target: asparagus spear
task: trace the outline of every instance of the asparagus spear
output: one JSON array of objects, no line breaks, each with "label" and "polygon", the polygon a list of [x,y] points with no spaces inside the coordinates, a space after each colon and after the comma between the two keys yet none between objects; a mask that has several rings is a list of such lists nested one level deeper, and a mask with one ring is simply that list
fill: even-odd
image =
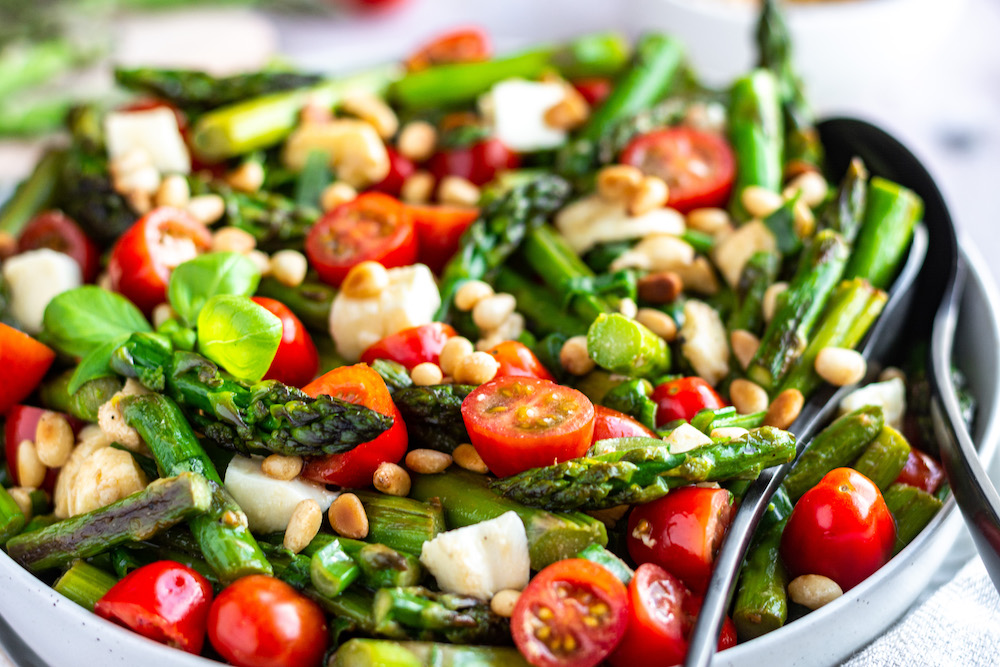
[{"label": "asparagus spear", "polygon": [[862,224],[867,201],[868,181],[868,173],[862,160],[856,156],[851,161],[834,197],[828,201],[818,221],[817,230],[831,229],[840,233],[849,244],[854,244]]},{"label": "asparagus spear", "polygon": [[707,409],[699,411],[690,421],[691,425],[708,435],[714,430],[720,428],[738,427],[750,430],[762,427],[767,411],[747,414],[738,414],[734,407],[729,406],[713,410]]},{"label": "asparagus spear", "polygon": [[587,336],[587,349],[592,360],[599,366],[613,373],[637,377],[656,377],[668,371],[670,367],[670,353],[669,348],[663,339],[641,324],[618,314],[600,314],[589,328]]},{"label": "asparagus spear", "polygon": [[311,582],[318,592],[327,597],[335,597],[339,595],[360,576],[360,567],[346,552],[338,541],[335,539],[315,552],[310,559],[310,574]]},{"label": "asparagus spear", "polygon": [[21,508],[5,488],[0,487],[0,545],[4,544],[10,539],[19,533],[25,526],[27,519]]},{"label": "asparagus spear", "polygon": [[77,560],[53,585],[53,589],[89,611],[93,612],[96,602],[102,597],[117,583],[118,579],[113,575],[82,560]]},{"label": "asparagus spear", "polygon": [[59,150],[49,150],[40,159],[29,177],[22,182],[0,209],[0,231],[16,238],[33,217],[50,205],[54,197],[59,178],[59,174],[67,152]]},{"label": "asparagus spear", "polygon": [[450,453],[460,444],[470,441],[461,413],[461,405],[465,397],[469,395],[475,387],[467,385],[437,385],[433,386],[403,388],[392,396],[403,417],[411,443],[416,447],[427,448]]},{"label": "asparagus spear", "polygon": [[69,370],[44,383],[40,387],[41,402],[44,406],[52,410],[66,413],[89,422],[97,422],[99,408],[123,387],[121,380],[116,377],[105,377],[87,381],[74,393],[70,394],[68,388],[74,370]]},{"label": "asparagus spear", "polygon": [[736,219],[746,219],[747,215],[740,200],[742,191],[748,186],[757,185],[776,192],[780,190],[783,172],[783,125],[779,86],[774,74],[766,69],[756,69],[736,81],[732,86],[729,110],[729,134],[737,159],[737,175],[730,206]]},{"label": "asparagus spear", "polygon": [[413,382],[405,366],[397,362],[386,359],[376,359],[370,365],[382,378],[391,394],[395,397],[397,393],[404,389],[414,387]]},{"label": "asparagus spear", "polygon": [[884,493],[895,481],[904,468],[910,453],[910,446],[905,437],[890,425],[885,425],[874,440],[867,447],[852,467],[870,479]]},{"label": "asparagus spear", "polygon": [[634,418],[641,423],[652,429],[656,429],[656,419],[657,405],[650,397],[652,390],[652,384],[647,380],[636,378],[632,378],[620,382],[605,392],[598,402],[605,407],[624,413]]},{"label": "asparagus spear", "polygon": [[879,177],[873,177],[869,184],[867,201],[862,227],[844,277],[859,277],[868,279],[875,287],[884,289],[889,286],[912,238],[914,227],[923,214],[923,202],[916,193],[900,185]]},{"label": "asparagus spear", "polygon": [[144,540],[161,531],[184,520],[209,511],[212,504],[212,489],[205,478],[193,472],[186,472],[173,477],[154,481],[144,490],[102,508],[55,523],[47,527],[15,537],[7,543],[8,554],[19,563],[35,573],[62,565],[78,558],[87,558],[115,545],[131,540]]},{"label": "asparagus spear", "polygon": [[788,575],[779,556],[781,537],[786,522],[782,521],[765,532],[763,537],[752,547],[741,569],[732,617],[741,641],[747,641],[782,627],[787,618],[788,606],[787,591]]},{"label": "asparagus spear", "polygon": [[272,298],[283,303],[310,329],[325,333],[329,333],[329,315],[336,292],[334,288],[323,283],[308,280],[295,287],[287,286],[272,277],[268,276],[261,279],[257,289],[256,295]]},{"label": "asparagus spear", "polygon": [[341,645],[328,662],[326,667],[530,667],[517,649],[505,647],[481,646],[466,646],[442,643],[420,642],[400,642],[385,640],[354,638]]},{"label": "asparagus spear", "polygon": [[347,555],[351,557],[360,569],[360,582],[369,588],[375,589],[384,587],[411,586],[418,584],[423,575],[423,569],[417,557],[411,554],[401,552],[382,544],[375,544],[319,533],[301,553],[306,556],[312,556],[329,544],[336,541]]},{"label": "asparagus spear", "polygon": [[409,554],[420,555],[424,543],[446,529],[444,515],[441,503],[431,498],[425,502],[411,498],[390,496],[384,494],[357,490],[355,492],[364,506],[369,521],[369,532],[366,539]]},{"label": "asparagus spear", "polygon": [[503,643],[509,641],[509,621],[491,612],[489,604],[475,598],[446,593],[434,592],[422,587],[381,588],[375,593],[374,606],[375,633],[390,636],[403,636],[419,639],[438,639],[458,644],[481,643]]},{"label": "asparagus spear", "polygon": [[780,258],[776,253],[762,251],[752,254],[741,272],[740,278],[735,290],[736,304],[728,320],[728,331],[743,330],[758,333],[763,325],[762,303],[764,294],[769,286],[775,282],[781,264]]},{"label": "asparagus spear", "polygon": [[558,304],[560,300],[557,294],[544,286],[533,282],[523,274],[503,265],[498,272],[494,281],[494,285],[497,291],[509,293],[515,297],[517,304],[517,311],[525,317],[532,331],[540,335],[556,333],[569,337],[586,333],[588,324],[575,314],[564,308],[555,308],[552,304]]},{"label": "asparagus spear", "polygon": [[531,506],[559,509],[600,509],[625,504],[649,502],[665,495],[670,489],[699,482],[755,478],[764,468],[792,460],[795,454],[795,439],[790,433],[769,427],[762,427],[731,441],[706,445],[684,453],[671,454],[666,446],[637,447],[567,461],[543,468],[532,469],[494,482],[491,486],[503,496]]},{"label": "asparagus spear", "polygon": [[623,583],[627,585],[634,575],[634,571],[619,557],[604,547],[596,543],[588,546],[579,553],[578,557],[594,562],[604,567],[617,577]]},{"label": "asparagus spear", "polygon": [[943,505],[942,501],[918,488],[902,484],[893,484],[885,491],[884,499],[896,522],[896,540],[894,548],[894,554],[898,553],[918,535],[937,513]]}]

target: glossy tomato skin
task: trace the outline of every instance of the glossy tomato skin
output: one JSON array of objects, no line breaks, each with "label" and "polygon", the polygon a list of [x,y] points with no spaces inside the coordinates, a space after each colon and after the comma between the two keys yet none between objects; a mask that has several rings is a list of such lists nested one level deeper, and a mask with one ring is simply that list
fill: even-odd
[{"label": "glossy tomato skin", "polygon": [[279,301],[270,298],[255,296],[252,300],[279,318],[282,325],[282,337],[278,349],[264,378],[277,380],[285,384],[297,387],[301,387],[314,379],[319,368],[319,358],[317,348],[305,327],[289,308]]},{"label": "glossy tomato skin", "polygon": [[371,190],[384,193],[395,197],[399,196],[404,182],[416,171],[416,165],[408,158],[400,154],[391,147],[387,146],[386,149],[389,159],[390,167],[389,172],[384,179],[370,188]]},{"label": "glossy tomato skin", "polygon": [[729,492],[724,489],[705,488],[692,486],[673,490],[668,495],[653,502],[635,506],[629,517],[627,544],[630,556],[638,563],[655,563],[677,577],[690,589],[696,593],[703,593],[711,576],[714,561],[733,515]]},{"label": "glossy tomato skin", "polygon": [[551,381],[555,379],[531,350],[525,344],[515,341],[504,341],[487,351],[499,362],[497,377],[512,376],[531,377]]},{"label": "glossy tomato skin", "polygon": [[326,394],[369,408],[393,417],[393,426],[373,440],[362,444],[349,451],[308,460],[303,468],[302,476],[307,479],[352,488],[363,488],[371,485],[374,473],[382,462],[398,462],[406,452],[408,440],[406,427],[401,414],[393,402],[383,379],[373,370],[363,363],[334,369],[302,388],[304,392],[311,396]]},{"label": "glossy tomato skin", "polygon": [[310,230],[305,241],[305,250],[311,264],[316,270],[321,280],[338,287],[352,268],[363,261],[377,261],[387,268],[410,265],[416,260],[417,242],[412,217],[406,207],[395,198],[380,192],[366,192],[326,213]]},{"label": "glossy tomato skin", "polygon": [[658,437],[653,431],[630,416],[621,412],[599,405],[595,405],[595,424],[593,438],[593,442],[606,439],[628,437]]},{"label": "glossy tomato skin", "polygon": [[846,591],[861,582],[885,564],[891,557],[896,534],[895,523],[877,486],[859,472],[846,468],[838,468],[827,474],[818,484],[803,495],[795,505],[782,536],[781,556],[793,577],[808,574],[819,574],[834,580]]},{"label": "glossy tomato skin", "polygon": [[[592,667],[601,663],[621,641],[629,613],[626,587],[604,567],[583,559],[570,559],[557,562],[546,567],[533,578],[517,600],[511,620],[511,631],[516,645],[524,657],[535,667]],[[561,644],[568,635],[575,640],[573,649],[554,651],[552,645],[557,639]],[[538,627],[549,627],[549,636],[545,639],[538,638]]]},{"label": "glossy tomato skin", "polygon": [[443,33],[421,47],[405,61],[408,71],[419,71],[435,65],[482,61],[489,59],[492,55],[492,47],[488,35],[481,29],[474,27],[465,27],[456,29]]},{"label": "glossy tomato skin", "polygon": [[520,163],[519,157],[497,138],[489,138],[466,147],[447,149],[436,152],[429,162],[430,171],[439,180],[449,175],[459,176],[468,180],[477,185],[482,185],[492,180],[499,171],[516,168]]},{"label": "glossy tomato skin", "polygon": [[48,248],[68,255],[79,265],[84,282],[93,282],[99,270],[99,249],[74,220],[59,211],[52,210],[43,212],[33,218],[23,230],[18,240],[18,251],[22,252],[42,248]]},{"label": "glossy tomato skin", "polygon": [[458,334],[450,325],[438,322],[432,322],[427,324],[411,327],[385,337],[367,348],[361,355],[361,362],[370,364],[379,359],[387,359],[401,364],[409,370],[421,363],[427,362],[438,364],[441,351],[448,340]]},{"label": "glossy tomato skin", "polygon": [[462,401],[462,414],[471,442],[492,473],[501,477],[581,456],[586,452],[592,440],[595,408],[582,393],[568,387],[531,377],[507,376],[493,379],[477,388]]},{"label": "glossy tomato skin", "polygon": [[657,386],[650,397],[657,405],[656,423],[658,427],[678,419],[683,419],[689,421],[700,411],[704,409],[716,409],[726,406],[725,402],[708,382],[698,376],[691,376],[663,383]]},{"label": "glossy tomato skin", "polygon": [[238,667],[316,667],[320,665],[327,646],[327,629],[324,614],[318,606],[281,580],[266,575],[251,575],[237,580],[222,591],[211,605],[208,620],[208,634],[211,644],[225,660]]},{"label": "glossy tomato skin", "polygon": [[435,274],[440,274],[449,260],[456,254],[462,236],[479,214],[478,208],[446,206],[440,205],[411,205],[407,205],[412,215],[418,242],[418,260],[427,265]]},{"label": "glossy tomato skin", "polygon": [[[172,269],[179,264],[210,248],[212,237],[210,230],[184,210],[167,207],[158,207],[139,220],[120,237],[112,249],[108,266],[108,273],[112,289],[124,295],[148,315],[154,307],[166,300],[166,289]],[[171,246],[185,246],[183,251],[172,250]],[[181,241],[164,243],[166,237]]]},{"label": "glossy tomato skin", "polygon": [[110,589],[95,605],[94,612],[100,616],[120,624],[144,636],[194,654],[200,654],[204,642],[210,605],[212,598],[212,587],[205,577],[192,569],[177,562],[165,560],[152,563],[132,571]]},{"label": "glossy tomato skin", "polygon": [[655,131],[635,137],[620,156],[620,162],[639,167],[645,174],[659,177],[666,181],[669,188],[668,206],[685,213],[696,208],[724,206],[728,201],[735,177],[736,165],[733,149],[721,134],[683,126],[679,126]]},{"label": "glossy tomato skin", "polygon": [[47,346],[28,335],[0,322],[0,367],[3,371],[4,380],[0,384],[0,414],[6,413],[16,404],[32,393],[55,360],[55,353]]},{"label": "glossy tomato skin", "polygon": [[927,454],[915,449],[911,449],[906,464],[895,482],[904,484],[918,488],[930,494],[936,493],[945,479],[945,475],[941,464]]},{"label": "glossy tomato skin", "polygon": [[591,107],[595,107],[601,104],[606,99],[613,89],[613,84],[610,78],[602,77],[589,77],[587,78],[575,79],[571,82],[573,86],[587,102]]}]

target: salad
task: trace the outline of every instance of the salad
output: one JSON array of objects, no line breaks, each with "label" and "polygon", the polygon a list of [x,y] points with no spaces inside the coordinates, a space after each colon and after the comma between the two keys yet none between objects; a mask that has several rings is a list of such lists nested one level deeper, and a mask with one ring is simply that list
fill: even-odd
[{"label": "salad", "polygon": [[0,212],[0,352],[6,464],[0,495],[0,540],[9,556],[80,606],[156,641],[236,665],[522,665],[571,667],[681,662],[720,543],[745,490],[761,470],[796,458],[795,419],[821,384],[858,385],[792,468],[760,527],[719,640],[720,650],[761,635],[833,600],[880,568],[932,519],[947,492],[926,419],[928,388],[919,368],[872,370],[855,348],[878,317],[923,209],[915,192],[869,173],[859,159],[831,183],[823,174],[823,150],[789,58],[788,34],[773,2],[765,2],[758,32],[760,65],[721,92],[700,86],[672,37],[650,33],[631,45],[614,34],[587,35],[568,44],[495,57],[483,32],[465,28],[435,39],[404,62],[334,80],[278,68],[220,79],[195,71],[117,70],[115,79],[138,97],[124,108],[79,107],[68,117],[70,144],[48,152]]}]

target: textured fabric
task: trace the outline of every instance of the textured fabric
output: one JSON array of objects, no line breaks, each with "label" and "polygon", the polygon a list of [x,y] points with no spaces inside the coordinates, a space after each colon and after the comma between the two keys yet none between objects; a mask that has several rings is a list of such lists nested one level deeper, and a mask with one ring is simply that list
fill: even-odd
[{"label": "textured fabric", "polygon": [[986,573],[982,560],[977,556],[962,568],[953,580],[939,590],[881,637],[847,661],[844,667],[912,667],[923,665],[972,667],[977,666],[1000,665],[1000,597]]}]

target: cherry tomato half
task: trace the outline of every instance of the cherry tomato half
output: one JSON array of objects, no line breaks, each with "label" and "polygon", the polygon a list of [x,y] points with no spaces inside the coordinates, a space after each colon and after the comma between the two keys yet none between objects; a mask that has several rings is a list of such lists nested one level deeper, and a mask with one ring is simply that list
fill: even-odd
[{"label": "cherry tomato half", "polygon": [[492,54],[492,47],[488,36],[483,30],[473,27],[467,27],[450,31],[442,34],[422,46],[411,56],[406,61],[406,66],[409,71],[419,71],[435,65],[483,61],[489,59]]},{"label": "cherry tomato half", "polygon": [[735,176],[736,166],[733,150],[725,138],[719,134],[687,127],[673,127],[640,135],[627,146],[620,157],[620,162],[638,167],[646,174],[662,178],[669,186],[668,205],[682,212],[687,212],[695,208],[724,206],[729,198]]},{"label": "cherry tomato half", "polygon": [[381,192],[395,197],[399,196],[404,182],[416,171],[416,165],[408,158],[403,156],[391,147],[387,146],[386,149],[388,155],[390,166],[389,172],[384,179],[370,188],[373,191]]},{"label": "cherry tomato half", "polygon": [[383,193],[367,192],[325,214],[310,230],[305,241],[305,250],[310,262],[318,272],[320,280],[338,287],[352,268],[363,261],[376,261],[388,268],[410,265],[416,260],[417,244],[412,217],[407,209],[401,202]]},{"label": "cherry tomato half", "polygon": [[608,96],[611,93],[613,86],[611,79],[604,77],[591,77],[587,78],[574,79],[571,83],[592,108],[601,104]]},{"label": "cherry tomato half", "polygon": [[794,507],[782,536],[781,555],[793,577],[808,574],[819,574],[834,580],[846,591],[861,582],[885,564],[891,557],[896,534],[895,523],[877,486],[859,472],[846,468],[838,468],[828,473],[818,484],[803,495]]},{"label": "cherry tomato half", "polygon": [[465,231],[478,216],[479,212],[477,208],[472,208],[432,205],[419,206],[410,204],[408,207],[412,215],[418,240],[418,259],[436,273],[440,273],[458,250],[461,238]]},{"label": "cherry tomato half", "polygon": [[506,376],[514,376],[531,377],[554,382],[554,378],[532,351],[525,344],[515,341],[504,341],[487,351],[499,362],[499,368],[497,372],[497,377]]},{"label": "cherry tomato half", "polygon": [[48,248],[68,255],[79,265],[84,282],[91,282],[96,278],[99,268],[99,251],[96,245],[73,220],[59,211],[52,210],[41,213],[32,219],[21,233],[18,242],[18,251],[22,252],[42,248]]},{"label": "cherry tomato half", "polygon": [[37,386],[55,359],[55,353],[50,348],[26,334],[0,322],[0,367],[3,371],[4,380],[0,385],[0,414],[6,413],[17,403],[27,397]]},{"label": "cherry tomato half", "polygon": [[653,431],[627,414],[595,404],[595,422],[593,438],[593,442],[606,439],[626,437],[658,437]]},{"label": "cherry tomato half", "polygon": [[108,268],[112,289],[124,295],[148,315],[155,306],[165,301],[167,284],[173,268],[210,248],[212,239],[210,230],[184,210],[167,207],[160,207],[153,210],[134,224],[118,239],[111,252]]},{"label": "cherry tomato half", "polygon": [[401,364],[410,370],[418,364],[428,362],[438,364],[441,350],[449,339],[457,335],[456,331],[450,325],[438,322],[432,322],[427,324],[409,328],[387,336],[368,347],[361,355],[361,361],[370,365],[377,359],[387,359]]},{"label": "cherry tomato half", "polygon": [[361,444],[349,451],[308,460],[303,468],[302,476],[308,479],[353,488],[363,488],[371,485],[374,473],[382,462],[398,462],[407,451],[407,431],[401,414],[393,402],[383,379],[365,363],[333,369],[303,388],[304,392],[311,396],[327,394],[357,405],[362,405],[393,418],[393,425],[386,431],[371,441]]},{"label": "cherry tomato half", "polygon": [[637,505],[629,517],[627,546],[630,554],[637,563],[655,563],[683,581],[686,586],[696,593],[704,592],[711,575],[715,559],[733,515],[729,492],[724,489],[705,488],[692,486],[671,491],[668,495],[649,503]]},{"label": "cherry tomato half", "polygon": [[941,464],[927,454],[915,449],[911,449],[906,464],[895,482],[919,488],[930,494],[936,493],[945,479],[945,475]]},{"label": "cherry tomato half", "polygon": [[489,138],[465,147],[440,150],[432,157],[429,163],[430,172],[439,180],[449,175],[462,177],[477,185],[482,185],[492,180],[499,171],[516,168],[520,162],[518,156],[497,138]]},{"label": "cherry tomato half", "polygon": [[520,652],[534,667],[592,667],[602,662],[621,640],[628,617],[627,594],[625,586],[604,567],[584,559],[567,559],[547,566],[533,578],[517,600],[511,620],[511,633]]},{"label": "cherry tomato half", "polygon": [[279,318],[282,325],[282,339],[264,379],[274,379],[291,386],[300,387],[314,379],[319,368],[319,358],[317,349],[311,337],[302,323],[289,308],[279,301],[270,298],[255,296],[252,300]]},{"label": "cherry tomato half", "polygon": [[212,598],[212,587],[205,577],[185,565],[173,561],[165,560],[145,565],[128,574],[97,601],[93,610],[96,614],[120,624],[146,637],[194,654],[200,654],[204,642],[210,605]]},{"label": "cherry tomato half", "polygon": [[263,575],[251,575],[240,579],[228,586],[217,596],[210,609],[208,620],[208,634],[211,644],[225,660],[238,667],[316,667],[320,665],[327,646],[327,629],[324,614],[318,606],[281,580]]},{"label": "cherry tomato half", "polygon": [[726,406],[725,402],[708,382],[698,376],[691,376],[663,383],[657,386],[650,397],[657,405],[656,424],[661,426],[677,419],[683,419],[689,421],[700,411],[704,409],[716,409]]},{"label": "cherry tomato half", "polygon": [[472,443],[492,473],[501,477],[581,456],[586,452],[592,440],[594,420],[594,407],[587,397],[579,391],[544,380],[528,377],[508,376],[494,379],[480,386],[463,400],[461,413]]}]

